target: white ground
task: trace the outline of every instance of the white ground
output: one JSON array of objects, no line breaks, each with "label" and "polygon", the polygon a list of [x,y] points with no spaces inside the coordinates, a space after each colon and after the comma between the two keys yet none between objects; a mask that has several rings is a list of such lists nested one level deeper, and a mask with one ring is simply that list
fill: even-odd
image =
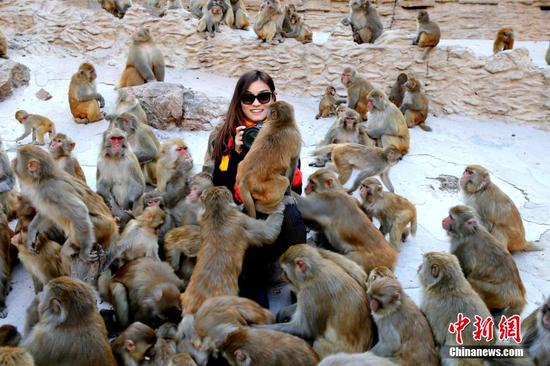
[{"label": "white ground", "polygon": [[[447,215],[448,208],[461,202],[460,194],[440,191],[438,182],[429,178],[444,174],[459,176],[467,164],[475,163],[483,165],[490,169],[493,179],[514,201],[519,208],[524,220],[529,240],[538,240],[550,227],[550,165],[546,154],[550,154],[550,132],[497,121],[483,121],[456,116],[443,118],[430,117],[428,121],[434,131],[430,134],[417,129],[411,130],[411,152],[390,172],[396,191],[417,205],[420,227],[416,236],[403,245],[397,267],[397,274],[409,294],[418,302],[420,298],[420,291],[416,276],[416,270],[421,260],[422,253],[429,251],[444,251],[448,249],[448,242],[440,220]],[[32,71],[30,86],[17,90],[13,96],[0,103],[0,134],[11,159],[17,146],[14,141],[22,132],[21,127],[13,117],[16,110],[23,108],[30,112],[45,115],[55,121],[58,132],[65,132],[77,142],[75,151],[85,172],[90,186],[95,187],[95,167],[102,133],[107,125],[105,121],[84,126],[73,124],[67,101],[69,77],[84,59],[70,56],[63,59],[31,56],[12,55],[12,58],[29,66]],[[540,304],[545,296],[550,295],[550,274],[549,267],[550,233],[539,243],[545,247],[545,252],[523,253],[515,255],[527,291],[528,303],[524,316]],[[310,155],[315,143],[320,140],[332,122],[332,118],[314,120],[319,99],[282,94],[278,97],[294,104],[304,142],[302,161],[305,178],[313,171],[307,164],[312,159]],[[166,79],[214,96],[230,98],[236,81],[204,72],[169,69]],[[26,308],[33,298],[32,282],[24,269],[18,265],[12,277],[12,290],[7,300],[9,315],[0,324],[14,324],[22,330]],[[105,96],[107,112],[114,108],[116,96],[113,86],[118,77],[124,56],[120,55],[120,60],[114,60],[108,65],[97,65],[99,91]],[[175,135],[185,138],[190,145],[197,170],[201,167],[208,132],[172,131],[156,131],[158,138],[164,140]],[[34,94],[42,86],[54,96],[50,101],[39,101]],[[542,55],[547,45],[541,42],[533,46],[537,54]],[[484,48],[491,47],[481,40],[476,50],[482,55]]]}]

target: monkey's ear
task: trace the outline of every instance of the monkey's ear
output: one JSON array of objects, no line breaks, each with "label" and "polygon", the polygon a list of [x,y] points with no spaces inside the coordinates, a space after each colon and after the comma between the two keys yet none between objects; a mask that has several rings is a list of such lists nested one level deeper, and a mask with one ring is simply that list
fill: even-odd
[{"label": "monkey's ear", "polygon": [[325,181],[325,185],[328,187],[333,188],[334,184],[334,180],[331,178],[327,178]]},{"label": "monkey's ear", "polygon": [[437,278],[439,276],[440,270],[439,266],[436,264],[432,264],[431,269],[431,274],[433,278]]},{"label": "monkey's ear", "polygon": [[36,159],[29,159],[27,163],[27,170],[32,173],[36,172],[39,169],[40,165],[39,161]]},{"label": "monkey's ear", "polygon": [[69,145],[69,150],[72,151],[73,151],[76,145],[76,143],[74,142],[70,142]]},{"label": "monkey's ear", "polygon": [[51,298],[53,299],[50,299],[49,308],[49,312],[60,320],[60,322],[65,320],[65,314],[64,309],[62,303],[59,299],[55,298]]},{"label": "monkey's ear", "polygon": [[299,258],[294,261],[296,269],[303,273],[306,271],[306,264],[304,260]]},{"label": "monkey's ear", "polygon": [[376,191],[378,192],[382,192],[382,186],[380,185],[376,185]]},{"label": "monkey's ear", "polygon": [[245,352],[239,349],[238,349],[234,351],[234,353],[235,359],[239,361],[240,362],[244,362],[246,360],[247,356]]},{"label": "monkey's ear", "polygon": [[124,342],[124,347],[127,351],[132,352],[134,352],[136,347],[134,341],[130,340],[131,339],[126,339]]}]

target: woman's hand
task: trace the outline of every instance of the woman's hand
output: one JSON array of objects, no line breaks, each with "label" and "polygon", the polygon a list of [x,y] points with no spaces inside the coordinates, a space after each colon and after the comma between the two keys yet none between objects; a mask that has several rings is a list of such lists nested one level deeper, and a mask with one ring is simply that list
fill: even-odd
[{"label": "woman's hand", "polygon": [[240,154],[242,150],[243,142],[243,137],[244,129],[247,127],[245,126],[239,126],[236,128],[235,143],[235,151]]}]

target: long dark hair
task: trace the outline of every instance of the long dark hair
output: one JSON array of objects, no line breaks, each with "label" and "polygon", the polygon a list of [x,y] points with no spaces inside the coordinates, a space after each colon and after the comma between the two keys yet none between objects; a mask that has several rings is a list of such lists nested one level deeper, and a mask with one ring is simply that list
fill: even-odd
[{"label": "long dark hair", "polygon": [[212,157],[214,161],[219,161],[224,153],[225,147],[229,136],[235,135],[237,127],[243,124],[245,119],[246,119],[241,107],[241,97],[248,89],[252,83],[259,80],[265,82],[269,87],[271,92],[275,93],[275,85],[273,80],[270,75],[263,71],[259,70],[252,70],[242,75],[237,82],[223,126],[220,129],[213,142],[213,150]]}]

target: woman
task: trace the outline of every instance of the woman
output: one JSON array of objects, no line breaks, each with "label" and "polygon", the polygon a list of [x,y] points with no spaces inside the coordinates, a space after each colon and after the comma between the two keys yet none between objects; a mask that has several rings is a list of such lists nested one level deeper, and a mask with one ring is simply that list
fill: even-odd
[{"label": "woman", "polygon": [[[213,185],[224,185],[232,191],[236,201],[240,203],[240,198],[235,183],[237,167],[248,151],[243,142],[244,131],[247,127],[260,126],[267,119],[268,108],[276,99],[275,86],[271,77],[263,71],[254,70],[246,73],[239,78],[223,124],[213,132],[209,140],[210,145],[206,160],[213,162]],[[268,307],[275,313],[281,308],[290,304],[290,293],[289,288],[281,277],[282,272],[277,262],[278,257],[291,245],[306,242],[306,229],[300,213],[294,204],[289,204],[285,207],[284,219],[279,237],[274,244],[258,248],[251,248],[247,251],[244,261],[239,283],[241,295],[253,299],[263,306]],[[292,184],[292,189],[301,193],[301,174],[298,169]],[[267,218],[266,214],[258,212],[256,218]]]}]

